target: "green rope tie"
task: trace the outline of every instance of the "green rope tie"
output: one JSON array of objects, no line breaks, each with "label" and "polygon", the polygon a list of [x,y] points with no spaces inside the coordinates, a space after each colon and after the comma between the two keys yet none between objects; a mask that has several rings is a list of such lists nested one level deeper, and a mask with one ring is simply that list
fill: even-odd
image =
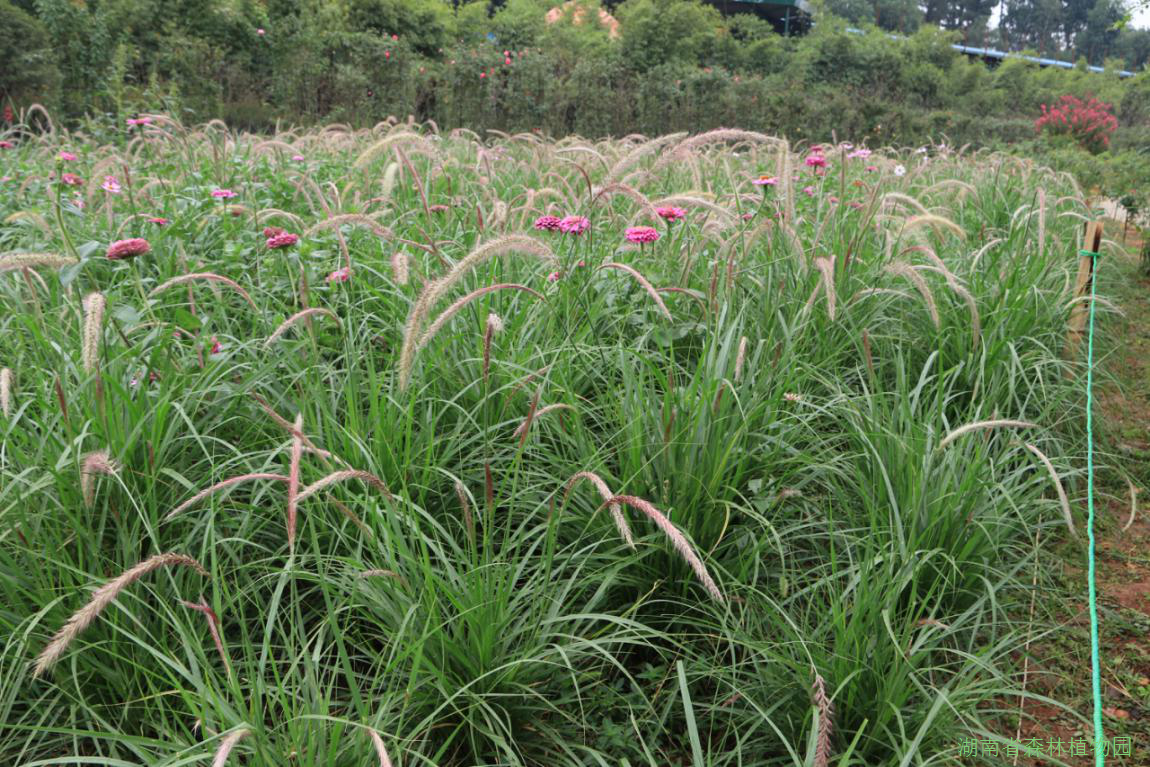
[{"label": "green rope tie", "polygon": [[[1099,628],[1097,603],[1095,565],[1093,427],[1092,416],[1093,394],[1093,347],[1095,320],[1095,280],[1092,275],[1089,308],[1087,362],[1086,403],[1088,510],[1088,593],[1090,619],[1093,716],[1096,767],[1105,767],[1105,744],[1102,717],[1102,705],[1100,671]],[[1079,255],[1091,257],[1096,264],[1100,253],[1081,248]]]}]

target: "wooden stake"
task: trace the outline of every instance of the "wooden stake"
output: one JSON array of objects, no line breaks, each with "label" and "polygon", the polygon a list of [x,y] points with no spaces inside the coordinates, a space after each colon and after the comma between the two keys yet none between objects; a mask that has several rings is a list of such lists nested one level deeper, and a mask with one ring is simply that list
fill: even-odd
[{"label": "wooden stake", "polygon": [[[1094,256],[1080,254],[1078,270],[1074,293],[1074,302],[1071,312],[1067,341],[1068,356],[1074,360],[1077,356],[1079,346],[1084,335],[1089,312],[1089,304],[1092,284],[1094,279]],[[1082,250],[1096,253],[1100,251],[1103,228],[1101,222],[1093,221],[1086,223]]]}]

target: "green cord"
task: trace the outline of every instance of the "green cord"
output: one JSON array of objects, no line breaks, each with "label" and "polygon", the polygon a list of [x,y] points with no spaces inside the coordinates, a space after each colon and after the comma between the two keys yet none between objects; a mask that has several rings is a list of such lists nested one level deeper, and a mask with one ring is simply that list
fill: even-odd
[{"label": "green cord", "polygon": [[1086,401],[1088,521],[1088,594],[1090,618],[1094,739],[1096,767],[1105,767],[1105,745],[1102,721],[1102,706],[1100,672],[1099,627],[1096,595],[1095,576],[1094,494],[1093,436],[1092,421],[1093,359],[1093,347],[1095,316],[1095,293],[1096,277],[1094,270],[1099,253],[1080,249],[1080,255],[1092,257],[1092,267],[1088,330]]}]

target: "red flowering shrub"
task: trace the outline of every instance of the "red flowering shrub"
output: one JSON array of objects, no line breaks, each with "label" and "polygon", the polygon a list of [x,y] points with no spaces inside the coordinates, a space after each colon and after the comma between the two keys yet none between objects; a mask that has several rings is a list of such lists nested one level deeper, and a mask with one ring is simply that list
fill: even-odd
[{"label": "red flowering shrub", "polygon": [[1054,135],[1067,135],[1088,151],[1099,152],[1108,148],[1111,136],[1117,128],[1117,119],[1112,112],[1112,105],[1102,102],[1091,96],[1085,101],[1068,94],[1062,96],[1058,103],[1052,106],[1042,105],[1042,114],[1035,122],[1035,126],[1038,131]]}]

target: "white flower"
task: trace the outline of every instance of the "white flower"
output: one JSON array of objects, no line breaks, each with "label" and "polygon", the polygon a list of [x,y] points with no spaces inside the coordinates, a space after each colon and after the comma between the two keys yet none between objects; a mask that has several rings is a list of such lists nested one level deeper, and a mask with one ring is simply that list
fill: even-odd
[{"label": "white flower", "polygon": [[895,166],[894,171],[895,176],[900,177],[904,176],[907,172],[905,167],[900,164]]}]

